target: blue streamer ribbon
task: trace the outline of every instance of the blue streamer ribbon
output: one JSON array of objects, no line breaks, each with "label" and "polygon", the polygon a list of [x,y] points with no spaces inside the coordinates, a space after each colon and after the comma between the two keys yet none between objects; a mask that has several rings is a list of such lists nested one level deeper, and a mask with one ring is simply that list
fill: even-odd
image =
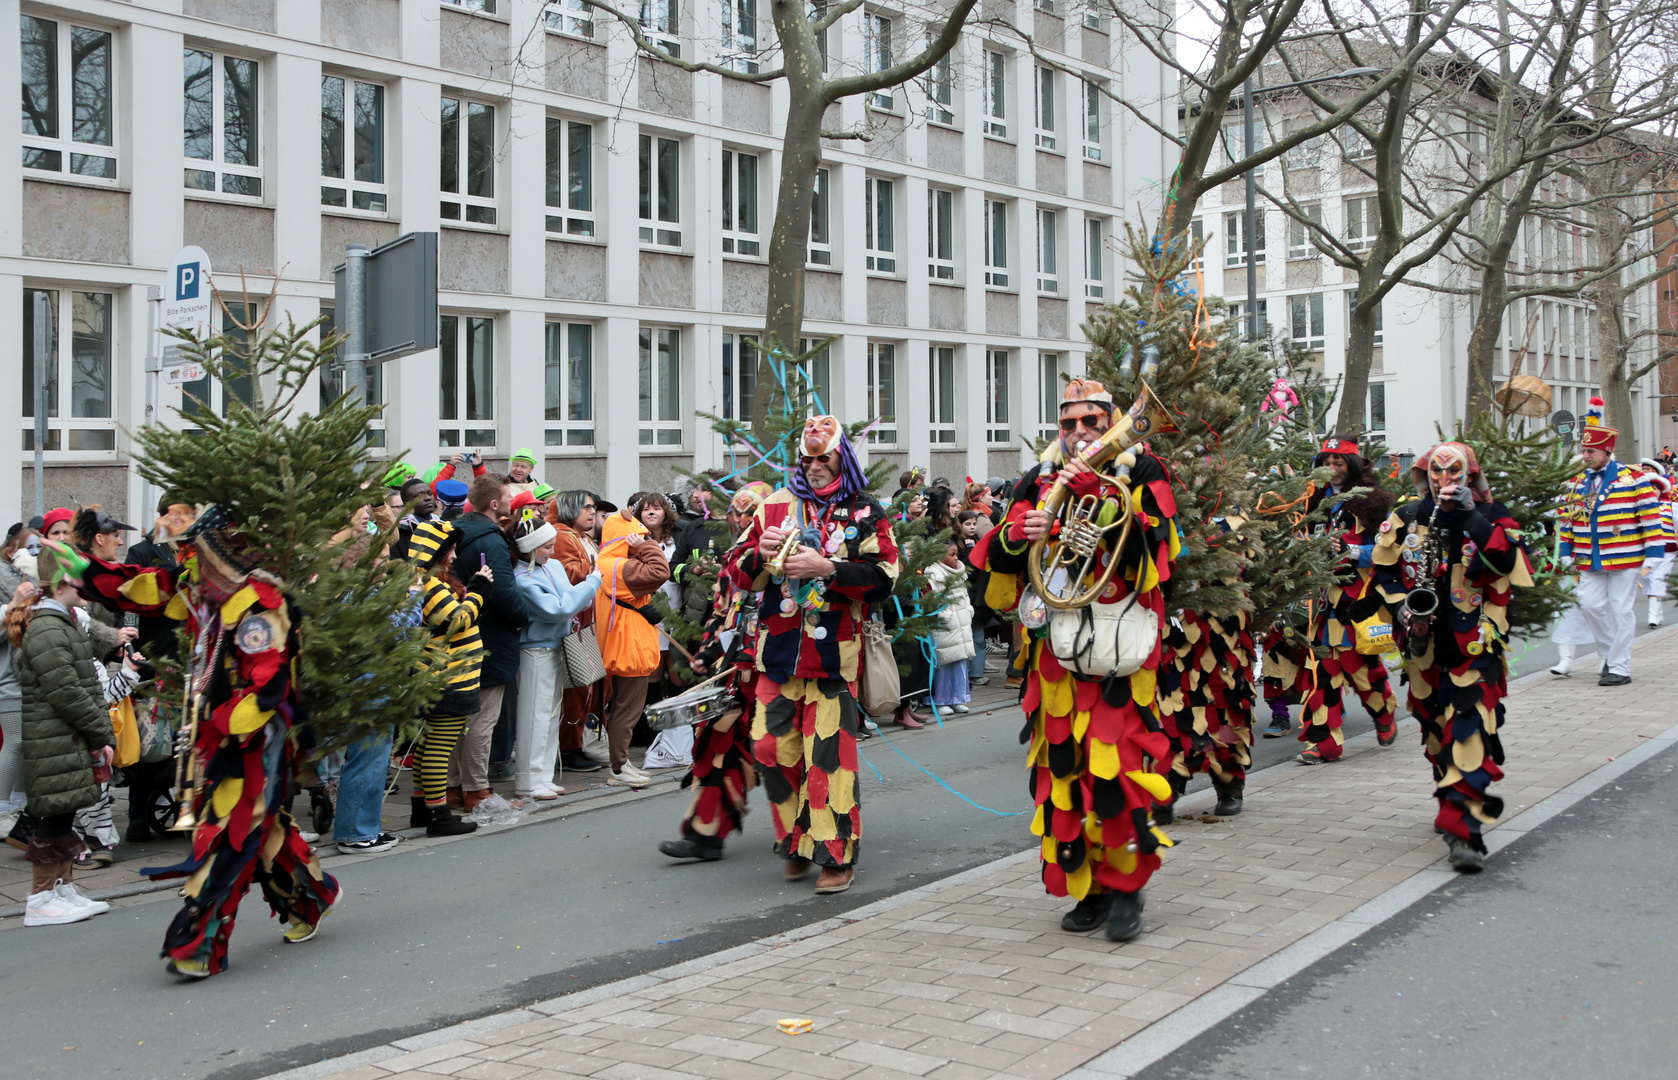
[{"label": "blue streamer ribbon", "polygon": [[[878,732],[880,738],[903,759],[920,771],[930,777],[940,786],[963,801],[977,809],[1002,817],[1021,816],[1031,811],[1007,812],[1001,811],[979,804],[964,794],[958,791],[936,774],[908,756],[886,737],[883,729]],[[859,750],[859,755],[883,781],[878,769]]]}]

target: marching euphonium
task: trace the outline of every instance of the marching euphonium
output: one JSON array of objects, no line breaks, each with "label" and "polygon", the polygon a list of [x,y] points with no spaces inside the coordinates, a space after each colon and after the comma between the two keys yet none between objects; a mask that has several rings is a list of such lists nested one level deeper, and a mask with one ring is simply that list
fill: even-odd
[{"label": "marching euphonium", "polygon": [[[1147,381],[1157,372],[1159,347],[1151,342],[1144,345],[1140,392],[1128,411],[1094,442],[1085,447],[1074,459],[1098,472],[1102,481],[1121,490],[1117,515],[1110,521],[1099,520],[1105,500],[1091,494],[1069,501],[1070,490],[1065,480],[1058,477],[1037,508],[1059,520],[1060,528],[1031,543],[1026,566],[1034,592],[1052,609],[1071,610],[1092,604],[1109,585],[1119,566],[1119,555],[1128,539],[1134,517],[1129,484],[1130,464],[1122,461],[1113,475],[1099,473],[1100,468],[1149,436],[1178,430]],[[1096,559],[1109,535],[1118,530],[1118,539],[1103,571],[1089,587],[1083,589],[1080,583],[1094,571]],[[1044,454],[1047,462],[1054,451]]]}]

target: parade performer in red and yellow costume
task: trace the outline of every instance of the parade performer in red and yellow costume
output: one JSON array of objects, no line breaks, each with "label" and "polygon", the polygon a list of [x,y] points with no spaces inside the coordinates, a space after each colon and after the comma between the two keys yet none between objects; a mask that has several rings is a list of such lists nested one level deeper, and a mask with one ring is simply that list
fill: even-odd
[{"label": "parade performer in red and yellow costume", "polygon": [[336,881],[324,871],[287,811],[308,746],[299,745],[295,733],[305,720],[292,678],[298,653],[297,610],[280,580],[260,569],[261,552],[250,548],[229,513],[215,505],[205,508],[182,539],[180,563],[169,567],[142,567],[93,559],[83,577],[82,596],[113,609],[183,621],[193,646],[182,739],[196,713],[196,736],[190,750],[202,780],[187,805],[197,819],[190,856],[178,865],[146,870],[153,878],[185,877],[185,903],[167,930],[163,952],[169,972],[194,979],[224,971],[238,905],[253,882],[259,884],[273,915],[287,924],[283,939],[293,944],[309,940],[342,894]]},{"label": "parade performer in red and yellow costume", "polygon": [[744,552],[729,569],[736,587],[763,593],[757,637],[752,736],[789,881],[803,876],[813,862],[821,867],[816,892],[839,893],[852,885],[861,829],[857,734],[860,713],[855,699],[864,624],[873,605],[889,599],[898,569],[898,552],[886,509],[869,493],[865,476],[839,421],[833,416],[810,417],[798,441],[799,463],[787,471],[787,486],[766,497],[741,540]]},{"label": "parade performer in red and yellow costume", "polygon": [[1500,817],[1504,801],[1486,790],[1502,776],[1505,757],[1500,735],[1504,723],[1507,667],[1508,610],[1513,588],[1533,585],[1531,566],[1518,523],[1491,493],[1471,447],[1445,441],[1417,460],[1411,471],[1419,498],[1401,506],[1380,526],[1373,556],[1377,589],[1400,618],[1409,685],[1408,707],[1420,723],[1425,754],[1433,768],[1438,810],[1434,827],[1445,836],[1453,868],[1467,873],[1481,870],[1486,850],[1481,828]]},{"label": "parade performer in red and yellow costume", "polygon": [[[729,710],[695,724],[693,763],[681,786],[694,792],[680,825],[682,839],[660,841],[659,852],[674,859],[721,860],[725,838],[743,827],[749,793],[759,782],[751,732],[754,710]],[[716,581],[717,590],[696,656],[695,671],[703,676],[721,666],[731,669],[732,689],[740,703],[755,702],[757,595],[737,586],[731,570],[746,549],[738,543],[745,525],[772,490],[763,482],[750,483],[732,497],[726,517],[736,544],[725,555]]]},{"label": "parade performer in red and yellow costume", "polygon": [[[1037,807],[1031,830],[1042,838],[1042,879],[1049,894],[1078,900],[1060,924],[1069,931],[1085,932],[1103,925],[1112,940],[1131,940],[1142,932],[1142,889],[1161,862],[1156,850],[1171,843],[1151,820],[1151,809],[1171,799],[1167,773],[1173,749],[1156,712],[1157,677],[1164,658],[1158,631],[1165,618],[1160,584],[1168,578],[1180,544],[1174,521],[1176,506],[1164,465],[1139,446],[1121,453],[1110,467],[1130,469],[1128,490],[1111,484],[1079,459],[1082,452],[1114,425],[1114,400],[1100,383],[1076,378],[1068,383],[1060,407],[1061,434],[1045,462],[1023,476],[1000,523],[975,546],[971,562],[992,572],[987,601],[995,610],[1020,610],[1023,622],[1041,625],[1041,600],[1025,587],[1031,543],[1060,528],[1051,515],[1038,507],[1058,476],[1068,482],[1074,498],[1093,496],[1102,503],[1097,520],[1116,517],[1120,499],[1128,499],[1136,519],[1122,550],[1112,550],[1116,533],[1105,540],[1092,576],[1117,558],[1118,570],[1094,604],[1138,606],[1155,618],[1151,652],[1131,674],[1111,677],[1088,676],[1055,655],[1045,632],[1030,634],[1022,706],[1027,715],[1029,787]],[[1057,614],[1075,617],[1093,613],[1077,610]]]}]

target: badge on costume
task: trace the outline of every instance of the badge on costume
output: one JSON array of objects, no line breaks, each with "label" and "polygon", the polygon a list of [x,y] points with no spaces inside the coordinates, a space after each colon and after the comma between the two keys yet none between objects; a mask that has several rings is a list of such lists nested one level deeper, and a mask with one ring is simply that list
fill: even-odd
[{"label": "badge on costume", "polygon": [[825,627],[817,626],[811,632],[811,636],[818,641],[824,640],[827,635],[827,631]]},{"label": "badge on costume", "polygon": [[844,534],[845,540],[854,540],[857,536],[857,529],[853,526],[845,528]]},{"label": "badge on costume", "polygon": [[1382,533],[1390,532],[1392,528],[1392,523],[1390,519],[1386,521],[1383,521],[1379,527],[1379,531]]},{"label": "badge on costume", "polygon": [[236,645],[240,651],[249,654],[255,654],[268,651],[275,646],[275,631],[271,623],[260,615],[251,615],[242,620],[238,625],[235,632]]},{"label": "badge on costume", "polygon": [[1418,550],[1422,545],[1421,538],[1413,533],[1405,537],[1404,544],[1405,548],[1412,551]]},{"label": "badge on costume", "polygon": [[1463,541],[1462,554],[1465,561],[1470,560],[1474,557],[1478,550],[1477,545],[1472,539]]}]

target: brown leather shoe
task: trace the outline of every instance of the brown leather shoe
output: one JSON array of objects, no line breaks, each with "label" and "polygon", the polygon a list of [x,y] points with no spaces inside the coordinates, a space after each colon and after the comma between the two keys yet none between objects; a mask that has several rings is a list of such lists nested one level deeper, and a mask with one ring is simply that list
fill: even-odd
[{"label": "brown leather shoe", "polygon": [[450,809],[461,809],[464,802],[464,794],[462,788],[458,787],[448,787],[446,790],[446,806]]},{"label": "brown leather shoe", "polygon": [[854,877],[854,868],[848,866],[840,868],[828,867],[823,869],[816,882],[815,891],[817,895],[842,893],[850,888]]},{"label": "brown leather shoe", "polygon": [[494,794],[493,790],[488,788],[463,793],[462,809],[468,813],[472,812],[478,804],[488,799]]},{"label": "brown leather shoe", "polygon": [[801,857],[793,856],[786,859],[783,871],[785,879],[789,881],[798,880],[806,874],[812,865],[811,860]]}]

